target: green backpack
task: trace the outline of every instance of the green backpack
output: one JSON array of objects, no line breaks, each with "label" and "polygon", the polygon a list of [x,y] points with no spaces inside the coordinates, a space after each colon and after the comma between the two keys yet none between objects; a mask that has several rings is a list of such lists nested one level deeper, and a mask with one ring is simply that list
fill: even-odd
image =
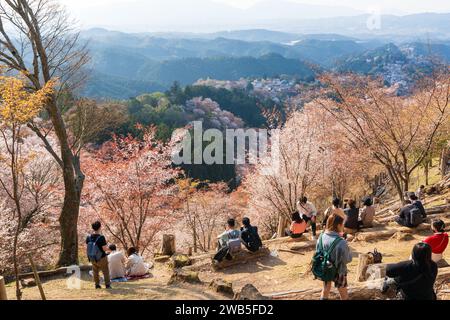
[{"label": "green backpack", "polygon": [[312,271],[316,279],[319,279],[325,282],[330,282],[335,280],[337,275],[337,269],[335,265],[331,262],[329,258],[334,249],[342,239],[341,237],[336,238],[328,250],[324,250],[322,240],[323,234],[321,234],[317,251],[314,256],[312,262]]}]

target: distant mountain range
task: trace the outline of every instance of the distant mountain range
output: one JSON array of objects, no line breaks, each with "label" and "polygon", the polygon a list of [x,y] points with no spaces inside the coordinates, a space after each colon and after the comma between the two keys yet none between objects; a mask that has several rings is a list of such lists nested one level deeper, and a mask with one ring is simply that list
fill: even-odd
[{"label": "distant mountain range", "polygon": [[101,29],[85,30],[81,35],[82,39],[88,40],[92,58],[91,66],[92,76],[83,94],[92,97],[125,98],[143,93],[167,89],[175,80],[184,85],[192,83],[201,78],[213,78],[221,80],[234,80],[244,77],[271,77],[285,74],[301,79],[311,79],[314,75],[311,63],[323,69],[345,71],[351,71],[372,74],[387,72],[394,74],[398,65],[410,66],[423,61],[430,55],[435,55],[450,63],[450,40],[397,42],[393,39],[379,37],[363,39],[335,34],[315,34],[305,35],[260,29],[221,32],[212,34],[159,34],[137,33],[131,34]]}]

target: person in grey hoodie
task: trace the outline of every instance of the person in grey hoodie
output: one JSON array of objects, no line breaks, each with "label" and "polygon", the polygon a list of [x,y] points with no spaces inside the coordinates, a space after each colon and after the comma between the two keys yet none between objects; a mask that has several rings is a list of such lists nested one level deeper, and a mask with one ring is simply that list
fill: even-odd
[{"label": "person in grey hoodie", "polygon": [[[336,246],[330,254],[330,261],[334,264],[337,269],[337,274],[334,283],[340,294],[341,300],[348,300],[347,279],[347,272],[348,274],[347,264],[352,261],[352,254],[350,249],[346,240],[340,239]],[[344,220],[341,216],[333,214],[328,218],[325,232],[321,235],[323,248],[325,250],[329,249],[335,240],[341,237],[344,230]],[[332,282],[324,282],[324,285],[322,293],[321,300],[328,300],[332,285]],[[319,243],[316,250],[319,250]]]}]

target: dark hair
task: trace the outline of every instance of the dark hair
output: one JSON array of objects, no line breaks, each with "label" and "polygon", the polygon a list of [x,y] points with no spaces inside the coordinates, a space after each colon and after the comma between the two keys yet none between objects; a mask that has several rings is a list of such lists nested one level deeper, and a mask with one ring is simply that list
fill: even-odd
[{"label": "dark hair", "polygon": [[234,228],[236,224],[236,223],[235,219],[231,218],[229,220],[228,218],[227,224],[229,227]]},{"label": "dark hair", "polygon": [[353,209],[356,208],[356,201],[352,199],[349,199],[348,202],[348,206]]},{"label": "dark hair", "polygon": [[303,221],[302,217],[301,217],[299,212],[297,211],[296,213],[295,211],[292,215],[292,221],[296,222],[297,223],[302,223]]},{"label": "dark hair", "polygon": [[420,189],[424,189],[425,187],[425,185],[421,185],[420,188]]},{"label": "dark hair", "polygon": [[98,231],[101,227],[101,222],[99,221],[95,221],[97,222],[92,223],[92,225],[91,225],[93,230],[96,231]]},{"label": "dark hair", "polygon": [[373,201],[372,198],[368,197],[363,200],[363,204],[368,207],[369,207],[373,205]]},{"label": "dark hair", "polygon": [[338,198],[334,198],[332,202],[333,205],[337,208],[339,208],[341,205],[341,200]]},{"label": "dark hair", "polygon": [[414,246],[412,254],[412,259],[415,265],[418,266],[421,272],[427,272],[431,271],[432,259],[432,251],[431,246],[425,243],[419,243]]},{"label": "dark hair", "polygon": [[251,224],[251,222],[249,218],[248,217],[244,217],[242,221],[242,222],[245,227],[249,227]]},{"label": "dark hair", "polygon": [[446,226],[443,220],[437,219],[439,220],[434,220],[432,223],[432,227],[438,232],[440,233],[445,231]]},{"label": "dark hair", "polygon": [[413,201],[417,201],[418,199],[417,195],[413,193],[412,192],[409,196],[409,199]]},{"label": "dark hair", "polygon": [[306,197],[302,197],[301,199],[300,197],[300,201],[302,204],[306,204],[308,202],[308,198]]},{"label": "dark hair", "polygon": [[116,245],[115,244],[111,244],[110,246],[109,244],[109,249],[112,251],[116,251],[117,249]]},{"label": "dark hair", "polygon": [[127,255],[130,256],[134,254],[137,254],[138,251],[137,250],[135,247],[130,247],[127,251]]},{"label": "dark hair", "polygon": [[327,220],[326,229],[330,231],[339,232],[338,226],[342,225],[344,223],[344,219],[340,216],[336,214],[332,214]]}]

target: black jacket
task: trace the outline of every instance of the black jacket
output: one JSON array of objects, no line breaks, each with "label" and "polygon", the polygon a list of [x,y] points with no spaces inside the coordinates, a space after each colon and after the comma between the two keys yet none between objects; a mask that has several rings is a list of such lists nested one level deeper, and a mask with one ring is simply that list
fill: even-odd
[{"label": "black jacket", "polygon": [[241,240],[242,242],[249,251],[254,252],[258,251],[262,246],[262,242],[260,237],[258,233],[258,228],[254,226],[250,226],[241,229]]},{"label": "black jacket", "polygon": [[345,228],[352,229],[358,229],[359,213],[359,209],[357,208],[348,208],[344,210],[345,216],[346,214],[345,223]]},{"label": "black jacket", "polygon": [[417,265],[412,261],[406,261],[395,264],[391,264],[387,266],[386,275],[391,278],[394,278],[404,296],[405,300],[436,300],[436,295],[434,289],[434,285],[438,272],[437,263],[431,262],[431,269],[426,271],[421,271]]}]

